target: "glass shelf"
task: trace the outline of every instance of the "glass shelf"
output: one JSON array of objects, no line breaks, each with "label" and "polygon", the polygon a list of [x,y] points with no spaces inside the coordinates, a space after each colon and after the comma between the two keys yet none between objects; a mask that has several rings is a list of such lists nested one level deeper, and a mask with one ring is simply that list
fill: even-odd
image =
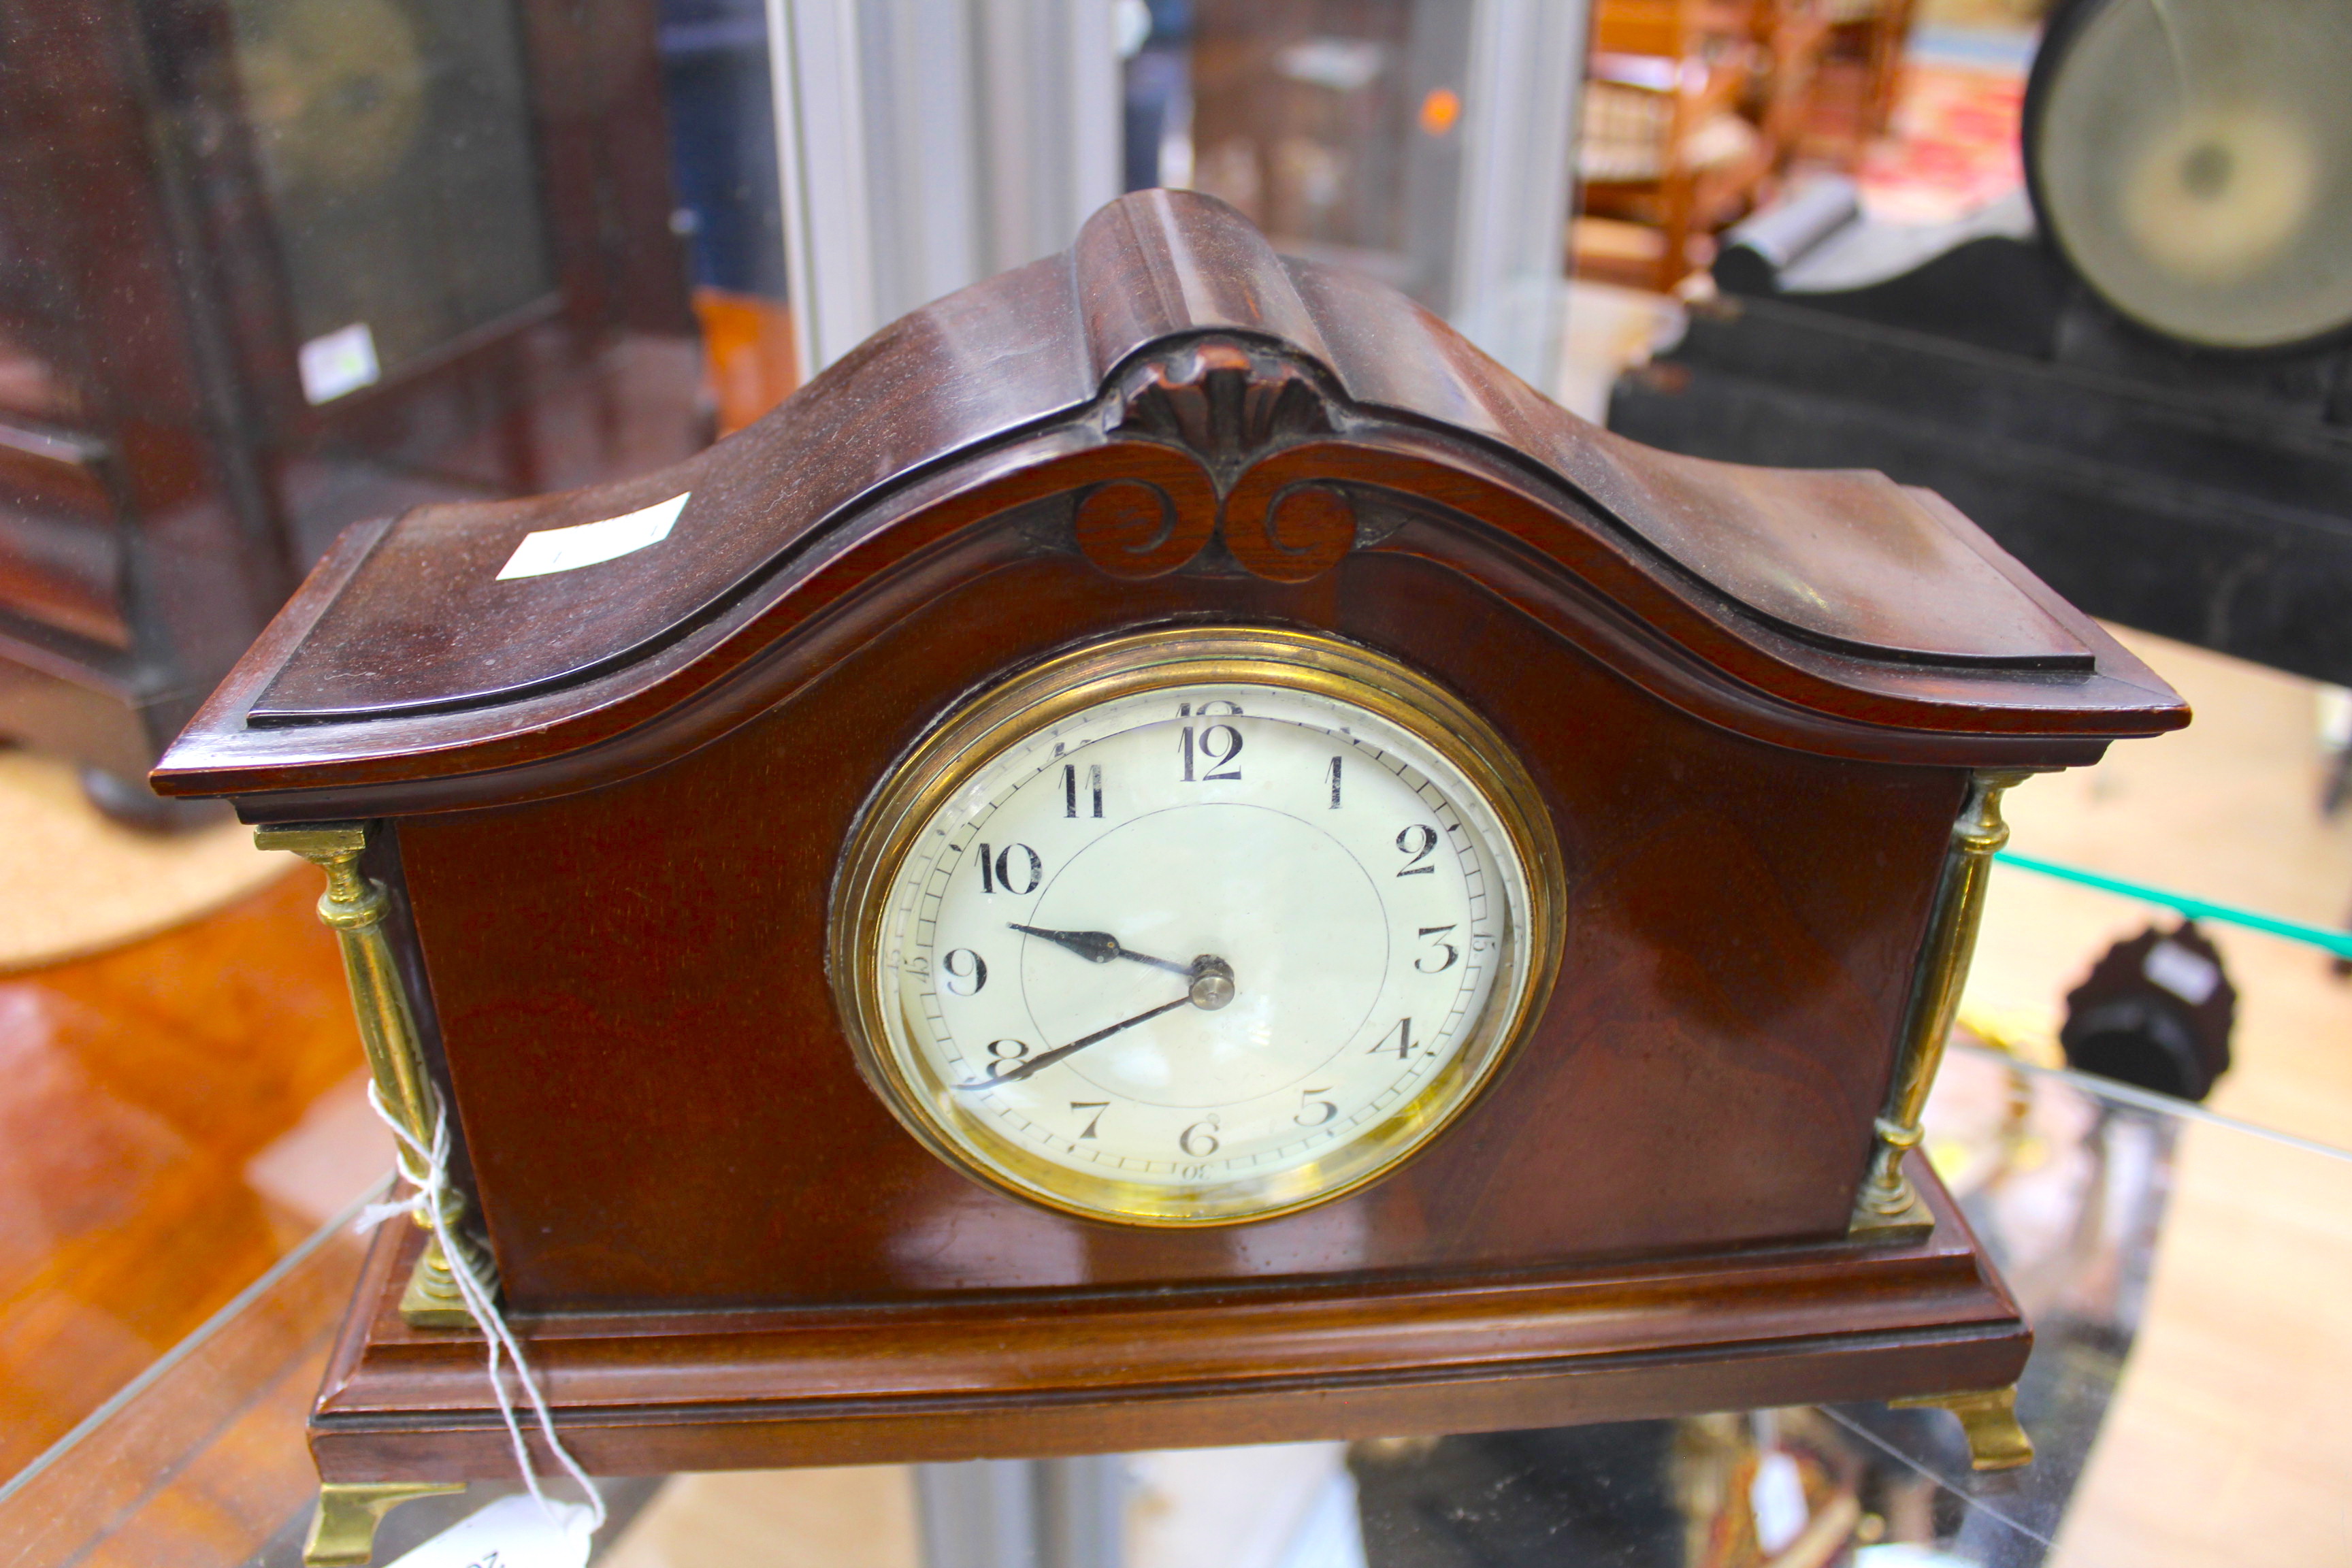
[{"label": "glass shelf", "polygon": [[[2352,1286],[2352,1155],[2124,1088],[1961,1047],[1949,1056],[1929,1117],[1928,1151],[2001,1266],[2038,1332],[2017,1405],[2039,1457],[2017,1472],[1973,1473],[1957,1421],[1942,1411],[1857,1405],[1467,1436],[1134,1455],[1077,1463],[1110,1500],[1117,1539],[1074,1558],[1044,1527],[994,1556],[907,1517],[877,1526],[875,1509],[940,1512],[961,1472],[1022,1473],[1018,1464],[866,1473],[875,1485],[845,1485],[842,1471],[731,1479],[740,1531],[744,1496],[798,1497],[793,1508],[863,1510],[845,1567],[927,1560],[929,1568],[1155,1568],[1207,1562],[1286,1568],[1858,1564],[1858,1568],[2320,1562],[2346,1539],[2352,1437],[2330,1392],[2352,1365],[2352,1332],[2337,1308]],[[301,1426],[362,1254],[341,1220],[317,1236],[0,1491],[0,1568],[120,1563],[202,1568],[295,1564],[316,1493]],[[688,1560],[657,1542],[692,1542],[718,1489],[647,1477],[608,1484],[613,1512],[593,1561],[632,1568]],[[383,1563],[516,1486],[482,1486],[394,1510],[378,1541]]]}]

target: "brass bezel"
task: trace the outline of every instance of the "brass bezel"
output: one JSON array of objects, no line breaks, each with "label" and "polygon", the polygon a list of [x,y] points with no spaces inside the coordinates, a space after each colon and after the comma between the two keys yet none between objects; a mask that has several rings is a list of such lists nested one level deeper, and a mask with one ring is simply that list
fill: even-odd
[{"label": "brass bezel", "polygon": [[[938,723],[887,774],[854,826],[835,887],[829,921],[828,973],[860,1072],[900,1123],[937,1156],[983,1183],[1022,1199],[1095,1221],[1188,1229],[1270,1218],[1335,1199],[1397,1169],[1473,1103],[1539,1014],[1559,969],[1564,880],[1558,844],[1540,795],[1517,758],[1488,723],[1457,697],[1395,659],[1326,635],[1270,628],[1192,626],[1122,635],[1046,659],[982,692]],[[1048,1161],[1000,1137],[976,1118],[950,1128],[893,1046],[887,1011],[895,1004],[881,959],[891,891],[919,836],[949,796],[1024,736],[1104,701],[1185,684],[1246,684],[1279,686],[1351,702],[1411,732],[1457,768],[1483,795],[1521,865],[1528,892],[1527,930],[1505,930],[1497,981],[1473,1037],[1444,1070],[1403,1107],[1326,1158],[1266,1176],[1178,1187],[1118,1181]]]}]

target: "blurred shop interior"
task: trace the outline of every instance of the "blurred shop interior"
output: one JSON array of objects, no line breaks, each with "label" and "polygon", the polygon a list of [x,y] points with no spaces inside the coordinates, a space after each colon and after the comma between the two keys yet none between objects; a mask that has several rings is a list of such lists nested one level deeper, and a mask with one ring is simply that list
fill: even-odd
[{"label": "blurred shop interior", "polygon": [[[0,1485],[89,1438],[89,1419],[379,1184],[389,1165],[312,869],[255,848],[224,808],[158,798],[143,774],[343,527],[429,501],[531,495],[649,471],[743,428],[909,308],[1066,247],[1085,216],[1123,190],[1184,186],[1230,202],[1287,251],[1356,268],[1402,290],[1579,414],[1641,441],[1732,461],[1875,468],[1939,489],[2190,698],[2194,727],[2016,792],[1932,1151],[2023,1262],[2076,1360],[2042,1392],[2080,1430],[2080,1468],[2011,1555],[1969,1553],[1960,1514],[1857,1468],[1889,1443],[1809,1415],[1621,1436],[1682,1481],[1642,1496],[1680,1555],[1593,1548],[1606,1563],[2323,1562],[2246,1542],[2343,1540],[2352,1356],[2352,19],[2327,0],[14,0],[0,11]],[[1432,1489],[1608,1468],[1569,1435],[1552,1448],[1279,1455],[1221,1472],[1204,1457],[1150,1456],[1129,1473],[1133,1563],[1535,1563],[1538,1531],[1447,1555],[1404,1524]],[[683,1479],[653,1498],[610,1562],[913,1563],[906,1479],[847,1474]],[[1788,1532],[1758,1469],[1806,1455]],[[1362,1501],[1361,1529],[1328,1516],[1335,1475]]]}]

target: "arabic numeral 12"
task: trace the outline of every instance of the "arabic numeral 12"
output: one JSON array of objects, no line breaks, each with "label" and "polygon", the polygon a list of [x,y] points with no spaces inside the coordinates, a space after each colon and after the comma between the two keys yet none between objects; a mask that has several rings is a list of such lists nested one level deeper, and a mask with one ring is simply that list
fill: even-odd
[{"label": "arabic numeral 12", "polygon": [[[1196,743],[1194,727],[1187,725],[1181,731],[1181,744],[1184,782],[1238,781],[1242,776],[1237,760],[1244,748],[1244,736],[1231,724],[1215,724],[1201,731]],[[1196,776],[1196,763],[1206,769]]]}]

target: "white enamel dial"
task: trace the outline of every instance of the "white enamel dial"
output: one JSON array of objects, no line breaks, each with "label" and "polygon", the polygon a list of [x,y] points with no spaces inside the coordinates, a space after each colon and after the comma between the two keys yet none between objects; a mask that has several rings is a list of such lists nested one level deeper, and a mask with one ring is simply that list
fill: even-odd
[{"label": "white enamel dial", "polygon": [[895,1078],[923,1101],[918,1113],[969,1163],[1059,1205],[1178,1223],[1271,1213],[1348,1186],[1406,1152],[1455,1108],[1493,1061],[1497,1007],[1524,996],[1530,893],[1527,868],[1494,800],[1418,726],[1347,700],[1340,688],[1229,679],[1184,682],[1112,695],[1014,735],[970,769],[914,829],[877,913],[876,979]]}]

